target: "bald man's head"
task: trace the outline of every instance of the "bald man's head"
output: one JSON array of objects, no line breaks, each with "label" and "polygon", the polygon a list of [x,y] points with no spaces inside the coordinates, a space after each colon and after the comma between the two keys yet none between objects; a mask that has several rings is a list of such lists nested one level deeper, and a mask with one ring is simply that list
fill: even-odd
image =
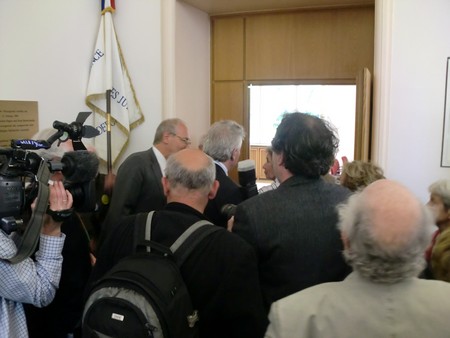
[{"label": "bald man's head", "polygon": [[401,249],[403,245],[407,245],[420,229],[423,225],[422,220],[422,213],[423,207],[419,200],[404,186],[396,182],[388,180],[380,180],[367,187],[361,194],[362,202],[367,213],[367,216],[371,218],[372,227],[371,231],[375,240],[381,245],[392,250]]},{"label": "bald man's head", "polygon": [[429,240],[428,231],[428,226],[432,224],[429,212],[407,188],[396,182],[389,180],[380,180],[371,184],[362,191],[351,196],[346,204],[340,207],[339,213],[340,219],[339,225],[346,245],[345,256],[355,270],[363,270],[362,274],[367,274],[369,278],[377,280],[396,280],[419,273],[423,267],[423,253]]},{"label": "bald man's head", "polygon": [[213,160],[201,150],[197,149],[185,149],[171,155],[168,159],[166,167],[166,177],[172,188],[180,187],[190,190],[199,190],[205,192],[209,192],[215,180],[215,166]]}]

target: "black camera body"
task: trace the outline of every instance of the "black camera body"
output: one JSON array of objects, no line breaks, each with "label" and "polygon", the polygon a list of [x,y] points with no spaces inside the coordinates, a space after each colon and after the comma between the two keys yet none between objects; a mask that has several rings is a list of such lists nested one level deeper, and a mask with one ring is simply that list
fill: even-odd
[{"label": "black camera body", "polygon": [[[12,258],[6,258],[10,263],[15,264],[22,261],[33,254],[37,245],[42,227],[44,223],[44,215],[48,212],[48,205],[50,193],[49,188],[52,172],[61,171],[64,177],[64,186],[73,195],[73,208],[77,211],[94,211],[96,206],[95,181],[98,171],[99,161],[96,153],[88,152],[80,138],[91,138],[99,135],[98,130],[91,126],[82,126],[91,112],[80,112],[75,121],[69,124],[57,121],[53,122],[53,128],[57,130],[46,140],[11,140],[11,148],[0,148],[0,230],[8,234],[18,230],[23,230],[23,234],[17,245],[17,252]],[[47,160],[30,150],[49,149],[55,141],[64,142],[71,138],[74,151],[65,153],[59,162]],[[34,200],[35,204],[29,219],[24,227],[18,228],[25,223],[20,217],[29,214],[31,204]],[[64,210],[70,214],[72,210]]]},{"label": "black camera body", "polygon": [[[36,153],[28,150],[8,148],[0,148],[0,210],[1,228],[8,233],[14,230],[17,224],[21,224],[21,220],[19,219],[37,196],[37,182],[36,175],[41,162],[45,162],[51,172],[62,171],[65,179],[64,186],[73,195],[73,207],[76,211],[85,212],[94,211],[96,206],[95,176],[98,168],[98,160],[96,155],[85,150],[65,153],[60,162],[45,160]],[[88,172],[86,172],[86,166],[88,166]]]}]

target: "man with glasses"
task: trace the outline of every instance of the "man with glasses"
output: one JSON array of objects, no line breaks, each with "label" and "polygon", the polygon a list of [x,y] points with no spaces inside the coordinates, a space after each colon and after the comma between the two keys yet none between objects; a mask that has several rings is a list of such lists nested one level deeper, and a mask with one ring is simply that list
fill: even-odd
[{"label": "man with glasses", "polygon": [[119,168],[116,178],[114,190],[108,212],[103,225],[101,238],[103,239],[107,232],[116,226],[124,216],[161,209],[166,203],[166,198],[164,194],[161,181],[166,165],[166,160],[170,155],[188,147],[191,142],[186,124],[180,119],[176,118],[163,120],[157,128],[154,138],[153,145],[150,149],[132,154],[123,162]]}]

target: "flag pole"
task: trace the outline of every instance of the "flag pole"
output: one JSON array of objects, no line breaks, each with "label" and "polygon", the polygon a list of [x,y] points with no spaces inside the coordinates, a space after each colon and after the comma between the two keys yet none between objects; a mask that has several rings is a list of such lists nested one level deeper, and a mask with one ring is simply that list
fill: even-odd
[{"label": "flag pole", "polygon": [[105,178],[104,185],[104,189],[105,193],[102,197],[103,204],[109,204],[109,198],[112,193],[114,187],[115,181],[115,176],[112,169],[113,168],[112,161],[112,156],[111,133],[111,89],[106,89],[106,125],[107,131],[106,129],[107,137],[107,174]]},{"label": "flag pole", "polygon": [[111,135],[111,89],[107,89],[106,92],[106,117],[107,139],[107,170],[108,174],[112,173],[112,156]]}]

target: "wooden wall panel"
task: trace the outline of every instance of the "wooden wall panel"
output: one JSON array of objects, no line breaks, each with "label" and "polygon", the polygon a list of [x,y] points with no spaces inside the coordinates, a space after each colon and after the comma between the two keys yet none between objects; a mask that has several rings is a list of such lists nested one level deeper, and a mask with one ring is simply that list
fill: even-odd
[{"label": "wooden wall panel", "polygon": [[243,109],[243,81],[228,81],[226,82],[215,82],[213,85],[213,117],[212,115],[214,121],[225,119],[231,119],[241,124],[244,124]]},{"label": "wooden wall panel", "polygon": [[246,75],[246,80],[305,79],[344,79],[355,78],[359,70],[365,67],[371,69],[373,64],[374,12],[372,7],[364,8],[340,9],[275,14],[257,15],[246,17]]},{"label": "wooden wall panel", "polygon": [[244,76],[244,17],[236,17],[234,18],[224,18],[212,20],[212,34],[214,37],[212,45],[213,75],[213,80],[242,80]]},{"label": "wooden wall panel", "polygon": [[[213,85],[213,103],[212,122],[225,119],[233,120],[242,125],[243,125],[248,135],[248,123],[246,118],[244,98],[244,83],[241,81],[227,81],[225,82],[215,82]],[[245,159],[249,157],[248,142],[248,137],[245,138],[241,153],[241,159]]]},{"label": "wooden wall panel", "polygon": [[[249,133],[248,93],[244,87],[252,81],[261,81],[261,83],[276,83],[280,81],[299,83],[310,80],[315,83],[346,82],[355,83],[358,72],[365,67],[373,73],[374,37],[374,6],[309,10],[280,13],[248,14],[211,17],[212,41],[212,72],[211,123],[223,119],[232,119],[243,125]],[[249,149],[248,138],[246,138],[241,151],[241,159],[249,158]],[[236,172],[232,171],[229,176],[236,177]]]},{"label": "wooden wall panel", "polygon": [[255,161],[255,167],[256,177],[258,180],[261,176],[261,168],[259,167],[260,161],[260,155],[259,151],[256,147],[252,146],[250,146],[250,154],[249,158]]}]

